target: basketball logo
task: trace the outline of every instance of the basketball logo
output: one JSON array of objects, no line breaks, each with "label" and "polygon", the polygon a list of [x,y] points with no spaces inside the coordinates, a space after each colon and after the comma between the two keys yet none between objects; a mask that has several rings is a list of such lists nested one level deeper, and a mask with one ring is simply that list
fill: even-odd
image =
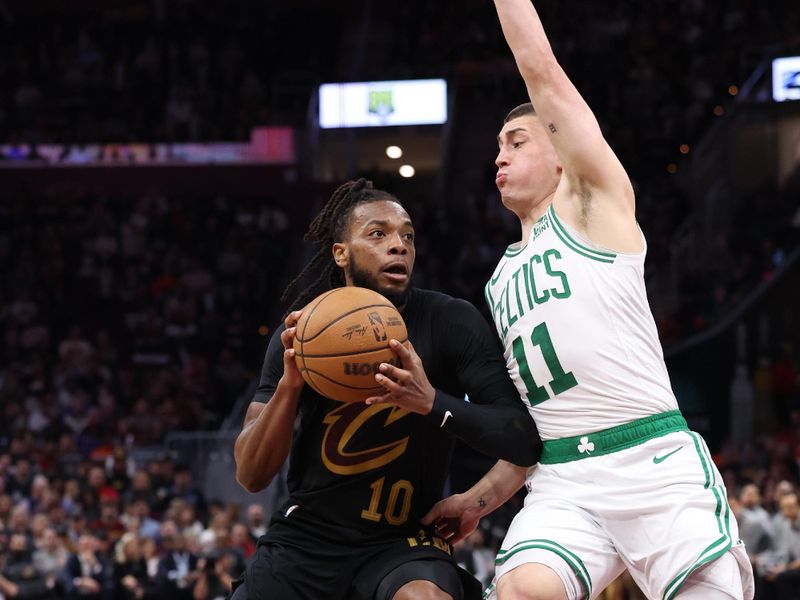
[{"label": "basketball logo", "polygon": [[375,338],[377,342],[382,342],[387,340],[387,336],[385,328],[380,316],[377,312],[368,312],[368,318],[372,327]]},{"label": "basketball logo", "polygon": [[320,394],[341,402],[361,402],[370,396],[382,394],[385,389],[374,380],[381,362],[401,366],[401,361],[387,343],[393,338],[402,343],[407,340],[407,331],[401,316],[393,304],[377,292],[359,287],[346,286],[323,293],[306,306],[298,322],[294,344],[296,364],[307,384]]}]

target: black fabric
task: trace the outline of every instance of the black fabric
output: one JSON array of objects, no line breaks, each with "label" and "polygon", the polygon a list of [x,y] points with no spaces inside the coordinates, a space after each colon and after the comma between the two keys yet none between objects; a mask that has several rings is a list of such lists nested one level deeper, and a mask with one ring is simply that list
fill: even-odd
[{"label": "black fabric", "polygon": [[[443,495],[456,434],[471,438],[466,441],[514,462],[528,466],[538,460],[541,445],[534,425],[507,373],[498,338],[477,310],[469,303],[432,291],[413,289],[402,312],[411,342],[422,360],[428,379],[437,391],[433,414],[422,416],[385,404],[367,406],[362,403],[346,404],[327,399],[305,386],[300,397],[298,426],[294,436],[288,478],[289,499],[273,519],[273,524],[259,545],[277,544],[274,523],[282,523],[304,539],[340,544],[363,545],[416,537],[423,530],[420,520]],[[280,339],[283,325],[272,335],[254,401],[269,402],[283,372],[283,349]],[[453,414],[442,424],[443,412],[448,410]],[[291,510],[289,521],[282,515]],[[462,400],[467,393],[471,402]],[[317,551],[313,545],[306,550]]]},{"label": "black fabric", "polygon": [[436,585],[443,591],[447,593],[455,600],[464,600],[464,592],[461,581],[456,571],[456,567],[450,561],[428,560],[419,560],[411,562],[406,562],[397,567],[384,577],[380,583],[374,596],[375,600],[392,600],[396,592],[404,585],[412,581],[421,580],[430,581]]},{"label": "black fabric", "polygon": [[432,575],[425,569],[418,578],[446,582],[459,577],[457,567],[451,558],[451,548],[442,538],[423,535],[407,538],[398,538],[383,543],[358,545],[322,540],[312,533],[295,529],[292,522],[298,514],[295,510],[289,517],[276,517],[271,526],[270,533],[260,538],[256,553],[247,570],[244,585],[239,586],[233,594],[237,600],[275,600],[289,598],[296,600],[372,600],[380,583],[401,564],[421,561],[437,563]]}]

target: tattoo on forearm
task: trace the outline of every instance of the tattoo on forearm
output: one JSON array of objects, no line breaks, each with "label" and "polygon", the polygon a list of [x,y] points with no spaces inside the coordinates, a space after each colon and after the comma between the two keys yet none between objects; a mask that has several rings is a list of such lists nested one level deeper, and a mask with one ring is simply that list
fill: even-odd
[{"label": "tattoo on forearm", "polygon": [[485,508],[486,504],[485,500],[481,497],[480,499],[479,497],[478,503],[480,507],[481,508]]},{"label": "tattoo on forearm", "polygon": [[551,133],[556,133],[557,131],[557,129],[554,123],[549,123],[548,127]]}]

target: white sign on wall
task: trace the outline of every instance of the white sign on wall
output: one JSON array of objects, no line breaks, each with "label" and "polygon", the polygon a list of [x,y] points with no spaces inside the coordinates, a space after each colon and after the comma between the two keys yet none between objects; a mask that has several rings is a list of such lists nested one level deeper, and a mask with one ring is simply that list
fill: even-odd
[{"label": "white sign on wall", "polygon": [[773,97],[775,101],[780,102],[792,100],[800,100],[800,56],[786,57],[774,59],[772,65],[773,69]]},{"label": "white sign on wall", "polygon": [[319,117],[320,127],[325,129],[332,128],[372,127],[411,125],[437,125],[447,122],[447,96],[446,81],[442,79],[387,81],[321,84],[319,91]]}]

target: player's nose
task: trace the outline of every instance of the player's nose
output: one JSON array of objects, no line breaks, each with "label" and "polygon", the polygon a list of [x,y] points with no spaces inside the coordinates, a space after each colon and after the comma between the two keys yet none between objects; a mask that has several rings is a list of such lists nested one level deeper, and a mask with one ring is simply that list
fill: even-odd
[{"label": "player's nose", "polygon": [[390,254],[405,254],[409,251],[402,237],[399,232],[395,233],[395,234],[388,236],[388,249]]}]

